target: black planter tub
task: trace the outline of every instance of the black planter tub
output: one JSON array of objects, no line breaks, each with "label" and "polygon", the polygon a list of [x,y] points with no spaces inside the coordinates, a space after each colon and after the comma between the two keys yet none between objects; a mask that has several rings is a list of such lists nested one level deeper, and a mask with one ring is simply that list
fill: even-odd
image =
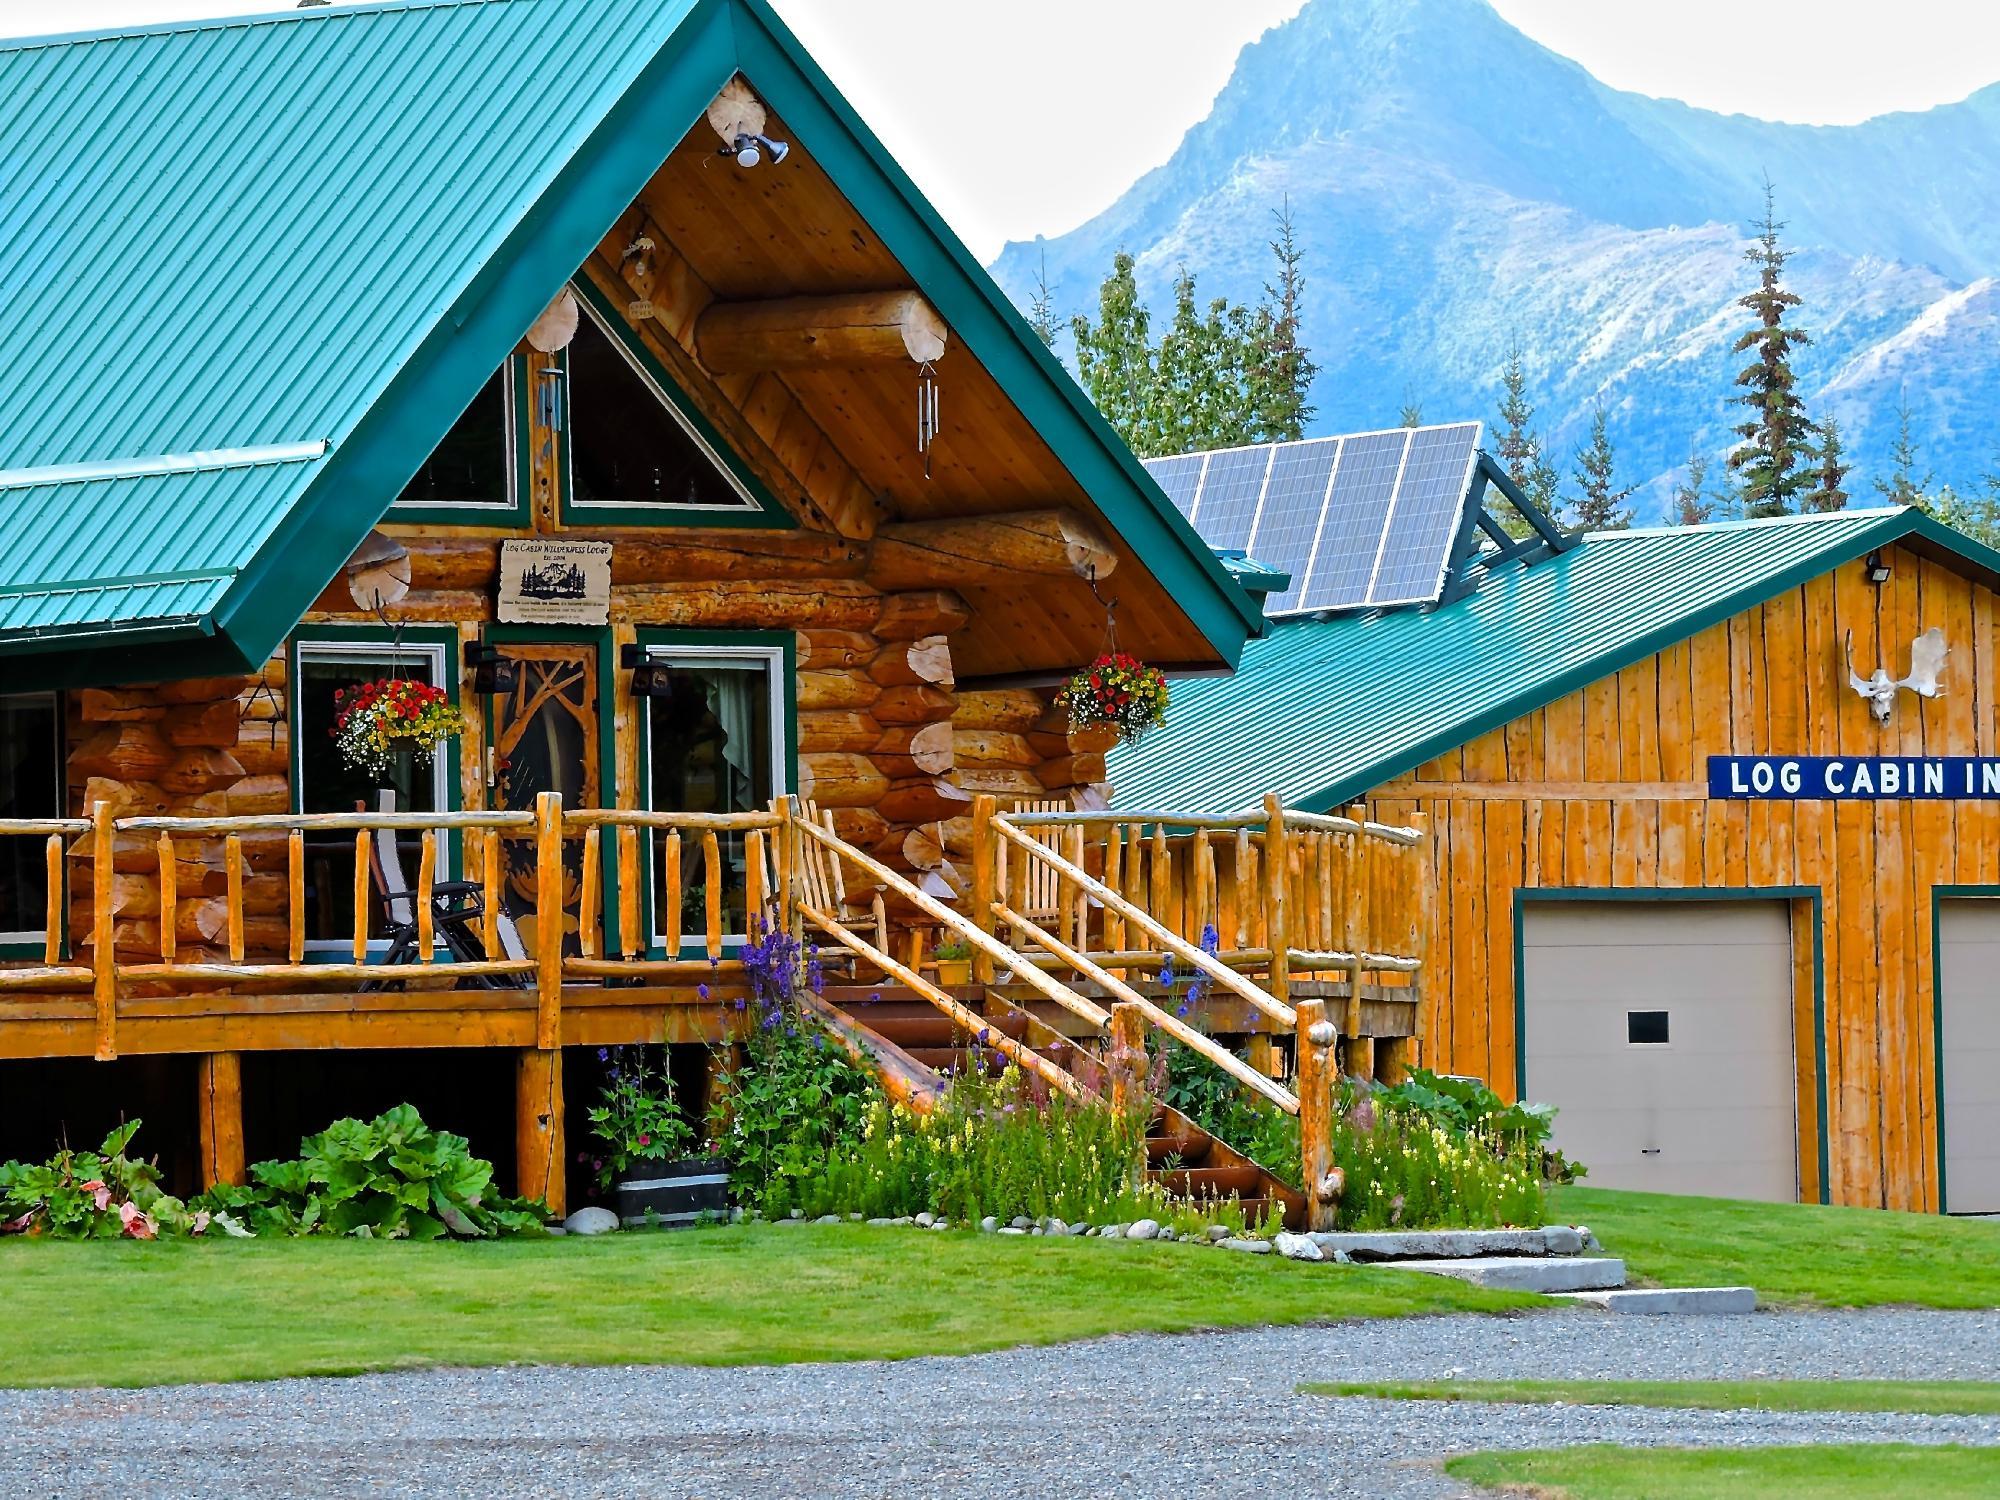
[{"label": "black planter tub", "polygon": [[616,1210],[622,1223],[629,1227],[682,1227],[693,1224],[703,1215],[720,1216],[727,1213],[729,1177],[727,1163],[718,1157],[703,1157],[643,1166],[644,1176],[615,1184]]}]

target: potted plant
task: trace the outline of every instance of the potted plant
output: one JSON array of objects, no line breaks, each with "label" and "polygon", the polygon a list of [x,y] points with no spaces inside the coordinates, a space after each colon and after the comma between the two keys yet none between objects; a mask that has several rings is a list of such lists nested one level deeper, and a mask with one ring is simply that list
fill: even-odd
[{"label": "potted plant", "polygon": [[361,772],[385,781],[397,754],[406,751],[422,764],[428,764],[439,745],[465,731],[465,716],[450,702],[445,690],[404,677],[374,680],[335,693],[336,713],[331,733],[343,760]]},{"label": "potted plant", "polygon": [[1067,710],[1072,731],[1084,731],[1102,726],[1112,728],[1122,742],[1130,743],[1165,720],[1170,691],[1164,673],[1127,653],[1113,650],[1101,655],[1087,668],[1070,678],[1056,700]]},{"label": "potted plant", "polygon": [[933,952],[938,984],[943,987],[969,984],[971,980],[970,948],[963,939],[953,938],[935,945]]},{"label": "potted plant", "polygon": [[642,1045],[598,1049],[605,1071],[598,1104],[587,1111],[592,1133],[602,1149],[591,1160],[600,1190],[614,1194],[617,1214],[625,1225],[691,1225],[701,1216],[728,1209],[728,1168],[713,1155],[687,1155],[696,1138],[663,1065],[655,1069]]}]

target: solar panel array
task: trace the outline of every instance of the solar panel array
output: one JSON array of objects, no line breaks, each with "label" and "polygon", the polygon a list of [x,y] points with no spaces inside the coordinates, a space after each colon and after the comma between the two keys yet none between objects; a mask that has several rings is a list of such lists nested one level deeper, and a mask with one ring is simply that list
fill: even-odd
[{"label": "solar panel array", "polygon": [[1265,601],[1269,615],[1432,603],[1440,597],[1477,457],[1482,425],[1475,422],[1411,428],[1212,451],[1147,460],[1147,470],[1213,549],[1241,552],[1292,575],[1290,589]]}]

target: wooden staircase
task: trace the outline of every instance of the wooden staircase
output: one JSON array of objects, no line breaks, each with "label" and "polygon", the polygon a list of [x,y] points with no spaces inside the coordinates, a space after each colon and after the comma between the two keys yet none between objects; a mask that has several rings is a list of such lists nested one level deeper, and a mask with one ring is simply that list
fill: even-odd
[{"label": "wooden staircase", "polygon": [[[899,984],[829,985],[821,998],[839,1015],[851,1037],[902,1073],[904,1085],[921,1092],[940,1092],[948,1079],[975,1067],[991,1071],[998,1066],[993,1049],[977,1047],[975,1038],[927,1000]],[[1303,1226],[1305,1203],[1300,1194],[1177,1110],[1161,1103],[1154,1108],[1146,1138],[1147,1177],[1176,1198],[1202,1202],[1236,1199],[1248,1221],[1255,1224],[1275,1215],[1294,1227]],[[1066,1071],[1094,1093],[1107,1094],[1110,1082],[1093,1037],[1071,1037],[1037,1013],[1032,999],[1009,986],[957,986],[953,996],[984,1018],[989,1026]]]}]

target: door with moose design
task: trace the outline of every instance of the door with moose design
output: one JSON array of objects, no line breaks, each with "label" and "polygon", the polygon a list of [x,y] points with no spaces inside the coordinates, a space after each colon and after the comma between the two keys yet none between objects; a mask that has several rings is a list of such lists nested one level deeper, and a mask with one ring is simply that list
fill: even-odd
[{"label": "door with moose design", "polygon": [[[495,642],[500,656],[516,664],[513,688],[490,699],[494,805],[499,809],[531,811],[541,791],[559,792],[565,810],[602,807],[599,654],[596,641]],[[505,841],[505,896],[530,951],[538,953],[544,936],[536,928],[538,885],[533,839],[511,837]],[[571,955],[580,952],[579,913],[584,845],[581,831],[563,841],[562,859],[563,947]]]}]

